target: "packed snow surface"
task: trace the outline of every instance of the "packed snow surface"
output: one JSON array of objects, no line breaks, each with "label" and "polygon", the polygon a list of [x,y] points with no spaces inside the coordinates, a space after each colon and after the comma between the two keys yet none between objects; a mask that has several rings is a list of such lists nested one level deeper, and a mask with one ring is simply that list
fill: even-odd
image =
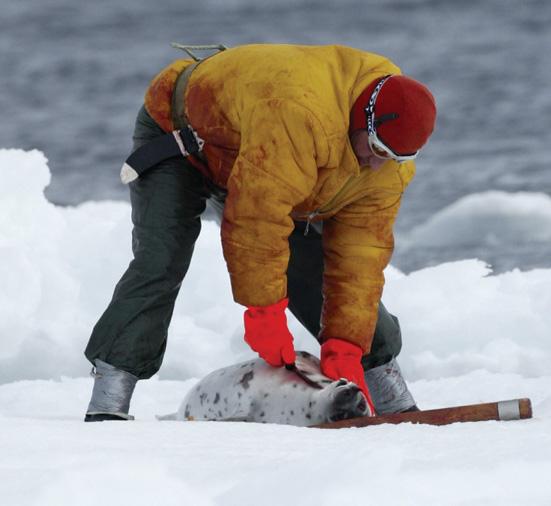
[{"label": "packed snow surface", "polygon": [[[126,504],[138,505],[279,505],[291,502],[302,505],[551,505],[551,310],[551,270],[513,271],[493,276],[490,267],[474,259],[439,265],[406,275],[389,266],[383,301],[400,318],[405,344],[399,360],[419,405],[425,409],[523,397],[532,398],[535,418],[526,421],[459,424],[443,427],[400,425],[331,431],[244,423],[157,422],[154,415],[175,411],[187,390],[201,377],[214,369],[254,356],[242,341],[242,309],[233,302],[215,224],[205,221],[189,274],[183,284],[171,328],[165,362],[158,377],[139,383],[131,406],[136,422],[82,424],[93,381],[87,376],[90,366],[82,354],[92,327],[108,302],[115,284],[130,259],[130,207],[124,202],[89,202],[73,208],[55,207],[42,194],[51,177],[44,155],[37,151],[0,150],[0,432],[0,503],[5,506]],[[463,216],[473,212],[492,220],[491,209],[501,207],[541,215],[539,230],[549,229],[548,201],[537,195],[499,193],[472,195],[414,232],[438,241],[438,235],[454,233],[441,223],[449,223],[461,241]],[[315,341],[290,317],[297,348],[319,354]]]}]

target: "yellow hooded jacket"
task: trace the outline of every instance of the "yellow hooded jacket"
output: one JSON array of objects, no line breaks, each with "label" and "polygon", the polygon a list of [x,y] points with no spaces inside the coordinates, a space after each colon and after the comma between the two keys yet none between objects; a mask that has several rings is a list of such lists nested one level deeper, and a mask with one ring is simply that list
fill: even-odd
[{"label": "yellow hooded jacket", "polygon": [[[389,262],[393,248],[393,226],[404,189],[414,175],[414,163],[385,162],[381,168],[360,167],[349,140],[349,115],[356,98],[374,80],[386,75],[401,73],[395,65],[382,56],[341,46],[261,45],[236,46],[203,61],[192,73],[186,91],[186,113],[192,126],[205,141],[204,154],[208,162],[207,176],[228,191],[221,230],[223,249],[229,272],[235,301],[246,306],[266,306],[277,302],[287,295],[288,238],[294,228],[293,219],[323,220],[324,282],[321,340],[337,337],[360,345],[365,353],[369,351],[376,323],[378,306],[384,283],[383,270]],[[176,60],[155,77],[146,93],[146,110],[167,131],[172,130],[171,101],[176,77],[192,61]]]}]

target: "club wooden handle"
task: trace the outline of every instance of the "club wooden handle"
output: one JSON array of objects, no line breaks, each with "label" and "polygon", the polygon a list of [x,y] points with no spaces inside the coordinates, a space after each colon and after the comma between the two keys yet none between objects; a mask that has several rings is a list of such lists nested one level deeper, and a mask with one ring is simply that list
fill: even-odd
[{"label": "club wooden handle", "polygon": [[496,420],[501,421],[525,419],[532,418],[532,410],[530,398],[511,400],[454,407],[421,411],[383,415],[372,417],[361,417],[311,426],[316,428],[333,429],[355,427],[362,427],[387,423],[392,424],[408,423],[438,425],[445,425],[460,422],[470,422]]}]

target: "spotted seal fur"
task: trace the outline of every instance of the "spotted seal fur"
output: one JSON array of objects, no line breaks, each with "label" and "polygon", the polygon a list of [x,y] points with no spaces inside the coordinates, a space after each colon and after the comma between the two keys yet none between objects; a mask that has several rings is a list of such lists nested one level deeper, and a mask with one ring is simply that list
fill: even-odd
[{"label": "spotted seal fur", "polygon": [[181,420],[238,421],[284,424],[299,426],[306,426],[366,415],[369,410],[364,396],[356,385],[344,379],[334,381],[321,374],[319,360],[307,352],[298,351],[296,361],[296,371],[271,367],[261,359],[251,360],[214,371],[197,383],[186,395],[177,413],[163,418]]}]

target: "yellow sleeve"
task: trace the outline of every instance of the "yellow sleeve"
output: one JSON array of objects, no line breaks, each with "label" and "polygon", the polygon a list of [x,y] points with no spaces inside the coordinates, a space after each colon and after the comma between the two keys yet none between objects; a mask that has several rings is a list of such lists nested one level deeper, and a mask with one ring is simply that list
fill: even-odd
[{"label": "yellow sleeve", "polygon": [[317,167],[322,164],[328,156],[327,141],[319,123],[307,109],[289,100],[272,99],[258,102],[242,119],[241,141],[240,150],[228,181],[228,191],[221,230],[224,255],[230,276],[234,300],[243,305],[265,306],[280,301],[287,293],[287,279],[286,274],[289,258],[288,238],[294,227],[290,214],[293,208],[309,196],[317,180],[318,174]]},{"label": "yellow sleeve", "polygon": [[393,226],[398,212],[405,183],[395,164],[391,162],[386,167],[374,172],[371,190],[368,195],[341,210],[338,214],[323,224],[324,272],[323,288],[324,296],[320,337],[321,341],[333,337],[344,339],[361,346],[365,354],[369,352],[377,320],[378,307],[384,284],[384,276],[383,271],[389,262],[394,248]]}]

